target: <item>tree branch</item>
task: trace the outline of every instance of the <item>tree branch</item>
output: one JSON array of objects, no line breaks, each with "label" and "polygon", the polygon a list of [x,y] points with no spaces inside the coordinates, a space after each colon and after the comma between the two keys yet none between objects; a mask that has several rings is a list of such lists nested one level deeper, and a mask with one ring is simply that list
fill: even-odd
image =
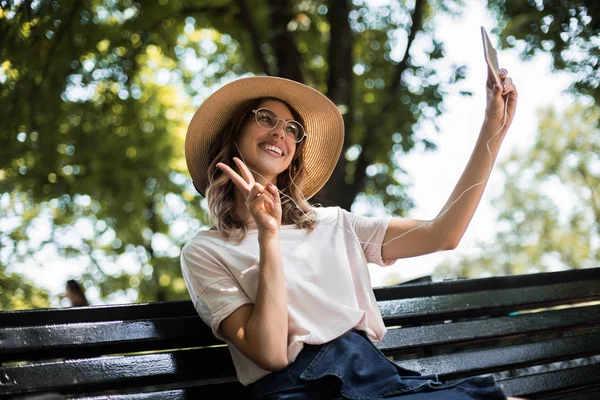
[{"label": "tree branch", "polygon": [[353,71],[352,73],[353,59],[352,47],[353,39],[348,19],[349,9],[348,0],[331,1],[327,15],[329,20],[331,33],[328,58],[329,72],[327,84],[327,97],[332,100],[334,104],[347,108],[343,114],[345,129],[345,138],[341,156],[329,181],[318,196],[319,202],[325,205],[337,205],[348,210],[354,198],[348,195],[347,185],[345,181],[347,163],[344,154],[350,143],[348,139],[353,125],[352,117],[353,113],[352,94]]},{"label": "tree branch", "polygon": [[[594,195],[598,191],[595,190],[595,186],[591,180],[591,174],[586,168],[585,172],[578,168],[577,170],[583,179],[586,187],[590,189],[591,195],[591,205],[596,221],[600,221],[600,208],[599,203]],[[598,227],[598,232],[600,235],[600,224]]]},{"label": "tree branch", "polygon": [[269,70],[269,66],[266,61],[260,48],[262,42],[259,37],[258,30],[252,16],[247,0],[238,0],[238,2],[240,9],[239,19],[244,27],[249,33],[249,39],[252,45],[255,61],[262,72],[270,76]]},{"label": "tree branch", "polygon": [[194,14],[198,14],[215,13],[213,12],[225,14],[230,10],[230,6],[228,4],[227,6],[215,7],[199,7],[189,6],[183,7],[179,10],[181,14],[186,15]]},{"label": "tree branch", "polygon": [[289,0],[269,0],[270,13],[271,17],[271,30],[272,34],[271,41],[274,51],[278,68],[277,75],[286,78],[300,82],[304,82],[304,77],[300,67],[303,62],[302,58],[295,45],[292,33],[288,31],[287,27],[288,23],[292,18],[291,7]]},{"label": "tree branch", "polygon": [[55,35],[55,39],[52,44],[48,52],[42,72],[41,78],[38,87],[41,87],[48,73],[49,67],[55,52],[61,40],[65,33],[71,26],[76,13],[81,4],[81,3],[76,1],[71,9],[67,18],[63,25],[61,24]]},{"label": "tree branch", "polygon": [[390,89],[390,93],[394,93],[399,87],[401,83],[401,76],[408,66],[409,52],[415,39],[417,32],[423,29],[423,17],[424,7],[426,3],[426,0],[416,0],[412,15],[412,22],[410,32],[407,39],[407,44],[404,56],[395,69],[393,77],[391,81]]},{"label": "tree branch", "polygon": [[90,262],[102,275],[105,279],[109,277],[107,275],[105,272],[100,266],[98,262],[94,256],[92,255],[93,253],[91,250],[90,253],[88,255]]},{"label": "tree branch", "polygon": [[[12,21],[12,23],[4,19],[0,33],[0,49],[4,49],[4,42],[10,42],[10,39],[17,36],[17,32],[19,31],[20,27],[20,18],[15,17]],[[16,16],[17,15],[22,12],[29,14],[31,0],[27,0],[29,1],[25,1],[19,5],[17,7],[14,11]],[[9,36],[9,32],[13,34]],[[11,32],[11,27],[14,27]],[[7,7],[10,9],[10,6]]]},{"label": "tree branch", "polygon": [[[412,15],[412,20],[411,29],[407,39],[406,51],[402,60],[395,68],[393,77],[383,100],[381,115],[389,115],[390,109],[395,103],[395,95],[401,84],[402,73],[406,70],[410,56],[409,52],[414,42],[417,32],[423,29],[423,14],[426,0],[416,0]],[[357,193],[364,188],[366,177],[366,168],[374,161],[370,150],[375,144],[375,137],[367,133],[364,137],[362,143],[360,143],[362,150],[356,162],[355,177],[352,187],[353,193]],[[373,127],[367,126],[367,132],[370,132]]]}]

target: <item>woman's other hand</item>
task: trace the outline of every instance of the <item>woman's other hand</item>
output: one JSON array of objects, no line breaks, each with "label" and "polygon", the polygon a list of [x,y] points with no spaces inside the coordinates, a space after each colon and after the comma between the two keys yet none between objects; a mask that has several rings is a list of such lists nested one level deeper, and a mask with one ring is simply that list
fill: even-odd
[{"label": "woman's other hand", "polygon": [[259,231],[270,233],[277,233],[281,225],[282,209],[278,190],[273,184],[267,183],[266,187],[261,184],[256,182],[253,176],[245,164],[239,158],[235,157],[233,159],[243,176],[241,176],[228,166],[220,162],[216,166],[229,176],[232,181],[245,197],[246,205],[256,224]]},{"label": "woman's other hand", "polygon": [[[513,120],[517,102],[517,90],[511,78],[507,74],[507,70],[503,68],[499,71],[500,78],[502,83],[502,87],[498,87],[488,66],[488,75],[486,83],[486,94],[487,102],[485,114],[486,123],[490,124],[493,128],[495,132],[499,131],[502,126],[502,132],[506,132]],[[506,122],[504,120],[506,113]]]}]

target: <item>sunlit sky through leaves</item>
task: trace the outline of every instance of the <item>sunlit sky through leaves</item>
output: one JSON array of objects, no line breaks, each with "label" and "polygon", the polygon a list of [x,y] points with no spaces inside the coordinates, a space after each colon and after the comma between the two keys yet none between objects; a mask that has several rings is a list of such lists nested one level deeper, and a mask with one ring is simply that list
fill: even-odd
[{"label": "sunlit sky through leaves", "polygon": [[[482,2],[466,0],[462,17],[438,16],[433,22],[437,39],[445,42],[446,56],[438,65],[440,77],[454,64],[467,64],[466,79],[451,87],[444,103],[446,110],[438,120],[440,130],[439,134],[431,124],[423,124],[417,135],[438,144],[438,151],[426,153],[420,144],[409,154],[403,156],[399,162],[408,172],[410,188],[409,193],[417,204],[408,217],[423,219],[434,218],[446,202],[464,169],[476,142],[483,119],[485,103],[484,83],[486,74],[480,31],[482,24],[490,32],[495,24]],[[527,62],[520,61],[517,49],[508,51],[499,50],[500,65],[507,68],[519,90],[519,104],[513,124],[501,147],[498,162],[502,161],[513,148],[525,149],[531,145],[537,132],[539,110],[550,105],[561,111],[573,102],[571,96],[562,93],[574,79],[567,73],[550,73],[549,55],[539,55]],[[496,214],[489,201],[501,194],[503,183],[500,175],[494,169],[479,207],[457,250],[437,253],[416,258],[397,261],[395,265],[386,268],[370,267],[373,287],[383,285],[391,274],[405,280],[429,274],[437,264],[444,260],[461,258],[479,251],[473,247],[475,239],[492,240],[497,230]],[[49,249],[46,254],[37,254],[44,262],[44,268],[34,265],[19,266],[18,271],[29,277],[37,285],[48,290],[52,297],[63,293],[66,280],[79,277],[81,267],[76,260],[59,260]],[[75,81],[66,95],[69,100],[93,96],[93,88],[78,88]],[[205,72],[208,66],[191,56],[184,58],[187,69]],[[123,257],[120,264],[105,266],[108,274],[138,263]],[[135,289],[128,294],[114,295],[110,301],[116,303],[131,302],[135,295]],[[153,77],[156,83],[168,84],[170,77],[167,69],[159,70]],[[86,291],[90,302],[95,305],[100,302],[98,293],[93,287]],[[364,214],[368,206],[359,197],[352,211]],[[559,197],[559,192],[549,193],[559,203],[569,207],[568,199]],[[211,42],[208,38],[197,38],[208,53],[211,49]],[[392,52],[399,57],[404,53],[405,40],[398,40],[400,47]],[[166,246],[159,235],[153,238],[152,248]],[[94,230],[83,222],[78,233],[83,236]],[[204,88],[199,97],[207,95],[215,88]],[[372,1],[373,4],[387,4],[384,0]],[[461,95],[462,91],[473,92],[472,96]],[[354,72],[360,74],[360,66],[355,66]],[[491,34],[492,43],[497,44],[496,38]],[[186,227],[174,227],[184,232]],[[178,207],[172,200],[170,207]],[[45,227],[39,226],[41,233]]]}]

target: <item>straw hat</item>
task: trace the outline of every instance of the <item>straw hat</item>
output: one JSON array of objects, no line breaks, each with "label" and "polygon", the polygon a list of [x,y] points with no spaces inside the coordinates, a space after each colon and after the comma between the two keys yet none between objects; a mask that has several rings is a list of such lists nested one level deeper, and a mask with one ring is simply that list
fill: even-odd
[{"label": "straw hat", "polygon": [[196,188],[202,194],[206,192],[208,181],[207,171],[208,167],[208,149],[240,105],[247,100],[268,97],[277,98],[287,103],[297,111],[305,122],[306,137],[304,162],[306,174],[305,179],[300,188],[307,200],[319,191],[331,176],[341,153],[344,136],[344,126],[343,119],[337,107],[327,97],[316,90],[298,82],[282,78],[261,76],[257,77],[241,78],[223,86],[206,99],[193,116],[188,129],[185,142],[185,151],[187,166]]}]

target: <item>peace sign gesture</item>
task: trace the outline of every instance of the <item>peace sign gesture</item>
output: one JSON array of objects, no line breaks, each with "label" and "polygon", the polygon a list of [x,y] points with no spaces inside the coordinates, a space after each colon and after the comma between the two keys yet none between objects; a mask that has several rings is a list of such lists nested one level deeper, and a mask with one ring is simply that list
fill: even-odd
[{"label": "peace sign gesture", "polygon": [[256,182],[253,176],[245,164],[239,158],[235,157],[233,159],[243,176],[241,176],[231,168],[225,164],[219,162],[216,166],[229,176],[229,177],[245,197],[245,203],[256,224],[259,231],[265,231],[269,233],[278,233],[281,225],[281,221],[282,213],[280,197],[277,188],[269,182],[266,188],[262,184]]}]

